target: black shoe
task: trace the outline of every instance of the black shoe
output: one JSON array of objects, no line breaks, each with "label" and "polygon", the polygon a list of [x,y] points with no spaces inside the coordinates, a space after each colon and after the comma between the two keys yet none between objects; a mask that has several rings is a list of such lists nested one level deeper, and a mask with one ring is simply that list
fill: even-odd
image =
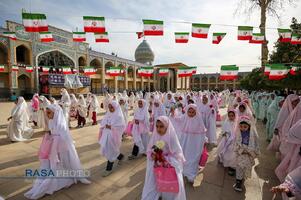
[{"label": "black shoe", "polygon": [[236,169],[231,168],[230,166],[228,169],[228,175],[230,176],[234,176],[236,171],[234,170]]},{"label": "black shoe", "polygon": [[233,186],[234,190],[238,192],[242,192],[243,188],[242,190],[242,181],[241,180],[237,180],[235,184]]}]

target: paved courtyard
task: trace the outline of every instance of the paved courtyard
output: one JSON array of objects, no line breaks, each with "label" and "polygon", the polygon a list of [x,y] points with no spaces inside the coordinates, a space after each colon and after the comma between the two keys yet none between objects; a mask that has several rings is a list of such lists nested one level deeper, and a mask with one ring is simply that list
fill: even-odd
[{"label": "paved courtyard", "polygon": [[[106,165],[106,159],[100,155],[98,141],[98,126],[90,126],[90,122],[87,126],[81,129],[71,129],[72,136],[75,142],[76,148],[82,164],[85,169],[91,170],[91,185],[84,185],[80,183],[73,185],[69,188],[61,190],[50,196],[46,196],[42,199],[53,199],[64,200],[81,199],[86,200],[90,199],[101,200],[129,200],[140,199],[144,183],[146,160],[144,156],[132,161],[125,160],[121,166],[116,167],[114,173],[104,179],[101,175]],[[232,187],[235,180],[233,177],[228,176],[225,170],[217,162],[214,148],[210,152],[210,156],[206,168],[202,173],[198,175],[197,180],[194,186],[186,185],[187,200],[244,200],[268,200],[272,199],[272,195],[268,190],[273,186],[279,184],[274,174],[274,170],[277,165],[273,153],[266,151],[267,142],[265,142],[264,127],[262,123],[257,123],[258,132],[260,136],[261,154],[256,163],[252,178],[245,182],[246,191],[241,193],[235,192]],[[30,141],[13,143],[7,140],[6,135],[7,119],[13,105],[12,103],[1,103],[0,104],[0,176],[24,176],[25,169],[29,168],[34,169],[39,168],[39,162],[37,157],[37,153],[43,133],[37,128],[33,137]],[[0,196],[5,199],[16,200],[26,199],[22,195],[32,186],[32,180],[16,179],[6,179],[0,178]],[[128,138],[122,145],[122,153],[128,155],[131,150],[133,142]],[[103,113],[97,117],[99,121],[102,117]],[[72,126],[75,127],[76,123],[72,121]],[[225,115],[225,109],[221,112]]]}]

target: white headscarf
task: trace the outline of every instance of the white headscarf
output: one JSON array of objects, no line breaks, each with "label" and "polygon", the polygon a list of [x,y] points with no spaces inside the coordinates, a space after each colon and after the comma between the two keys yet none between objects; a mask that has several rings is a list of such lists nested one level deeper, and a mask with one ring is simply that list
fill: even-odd
[{"label": "white headscarf", "polygon": [[78,105],[83,106],[81,107],[86,107],[86,102],[84,97],[81,93],[81,95],[79,95]]},{"label": "white headscarf", "polygon": [[124,127],[124,129],[126,125],[122,111],[118,102],[114,100],[110,102],[109,105],[112,105],[114,109],[114,112],[109,112],[111,111],[106,112],[106,113],[103,119],[102,119],[100,124],[102,128],[108,124],[111,126],[118,127]]},{"label": "white headscarf", "polygon": [[146,101],[144,99],[140,99],[137,101],[142,101],[143,106],[141,109],[138,105],[138,107],[135,112],[134,115],[134,119],[141,120],[141,121],[145,120],[143,121],[148,121],[149,119],[148,108],[146,104]]},{"label": "white headscarf", "polygon": [[[183,133],[194,134],[205,134],[207,130],[206,129],[204,124],[203,119],[200,113],[197,108],[197,105],[195,104],[188,104],[186,108],[186,112],[183,118],[182,127],[182,128]],[[193,117],[189,117],[188,115],[188,111],[190,108],[194,109],[196,113],[197,114]]]},{"label": "white headscarf", "polygon": [[23,113],[21,112],[26,112],[27,114],[27,103],[26,103],[24,98],[21,96],[19,96],[18,99],[17,103],[13,109],[12,108],[11,115],[12,117],[16,117],[19,118],[17,117]]},{"label": "white headscarf", "polygon": [[78,101],[78,100],[74,94],[72,93],[71,95],[70,93],[71,105],[77,105]]},{"label": "white headscarf", "polygon": [[288,134],[288,138],[287,139],[289,143],[296,144],[301,144],[301,119],[295,123],[290,129]]}]

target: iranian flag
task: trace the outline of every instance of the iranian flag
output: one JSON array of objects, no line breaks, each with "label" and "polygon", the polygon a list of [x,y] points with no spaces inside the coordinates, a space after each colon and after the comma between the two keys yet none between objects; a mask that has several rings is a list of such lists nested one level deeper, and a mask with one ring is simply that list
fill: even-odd
[{"label": "iranian flag", "polygon": [[163,34],[163,21],[155,20],[150,20],[144,19],[143,22],[144,26],[144,30],[143,32],[144,36],[162,36]]},{"label": "iranian flag", "polygon": [[45,14],[35,13],[22,13],[23,24],[25,28],[25,31],[30,32],[43,32],[48,31],[48,25],[46,20],[46,16]]},{"label": "iranian flag", "polygon": [[197,67],[191,67],[191,72],[192,74],[196,74],[197,70]]},{"label": "iranian flag", "polygon": [[291,40],[291,44],[301,44],[301,34],[299,34],[293,33],[292,36]]},{"label": "iranian flag", "polygon": [[142,38],[143,36],[144,38],[144,33],[142,32],[136,32],[138,39]]},{"label": "iranian flag", "polygon": [[108,33],[106,32],[102,33],[97,33],[93,34],[95,35],[95,41],[98,42],[108,43],[109,42]]},{"label": "iranian flag", "polygon": [[238,26],[238,40],[250,40],[252,39],[253,27],[249,26]]},{"label": "iranian flag", "polygon": [[95,71],[94,67],[89,66],[85,68],[84,71],[85,75],[92,75],[96,74],[96,69]]},{"label": "iranian flag", "polygon": [[192,76],[192,72],[191,68],[187,67],[179,67],[177,71],[178,71],[177,74],[178,72],[178,77],[188,77]]},{"label": "iranian flag", "polygon": [[278,28],[279,39],[277,40],[280,42],[291,42],[292,33],[290,29],[284,29]]},{"label": "iranian flag", "polygon": [[33,67],[31,66],[26,66],[25,68],[26,72],[30,72],[29,73],[33,72]]},{"label": "iranian flag", "polygon": [[280,80],[286,77],[288,72],[289,71],[285,65],[281,64],[272,64],[271,66],[271,70],[269,75],[269,79],[272,80]]},{"label": "iranian flag", "polygon": [[68,74],[72,74],[72,71],[70,67],[66,66],[65,66],[61,69],[63,69],[63,74],[67,75]]},{"label": "iranian flag", "polygon": [[269,76],[271,68],[270,69],[270,65],[266,65],[264,68],[264,75]]},{"label": "iranian flag", "polygon": [[154,71],[153,67],[141,67],[140,70],[140,76],[145,77],[151,77],[152,76]]},{"label": "iranian flag", "polygon": [[19,71],[19,67],[15,65],[12,66],[12,71],[14,71],[18,72]]},{"label": "iranian flag", "polygon": [[76,42],[85,42],[86,40],[86,36],[85,32],[73,32],[73,41]]},{"label": "iranian flag", "polygon": [[42,66],[42,69],[43,73],[49,73],[50,67],[48,66]]},{"label": "iranian flag", "polygon": [[141,69],[140,67],[137,71],[138,76],[141,76]]},{"label": "iranian flag", "polygon": [[211,25],[212,24],[206,24],[192,23],[192,37],[199,38],[207,38],[208,36],[209,29]]},{"label": "iranian flag", "polygon": [[103,17],[87,16],[83,16],[84,24],[84,31],[86,32],[103,33],[106,31],[105,26],[105,18]]},{"label": "iranian flag", "polygon": [[212,43],[215,44],[219,44],[224,37],[225,37],[226,33],[213,33],[213,38]]},{"label": "iranian flag", "polygon": [[6,38],[7,37],[12,40],[16,40],[17,39],[15,33],[16,32],[3,32],[3,34]]},{"label": "iranian flag", "polygon": [[51,32],[40,32],[40,38],[41,42],[50,42],[54,41],[53,37]]},{"label": "iranian flag", "polygon": [[233,80],[237,79],[238,75],[238,72],[239,68],[235,65],[225,65],[221,66],[220,76],[220,80]]},{"label": "iranian flag", "polygon": [[162,76],[167,76],[169,72],[169,69],[167,68],[160,68],[159,70],[159,74],[157,75]]},{"label": "iranian flag", "polygon": [[5,66],[4,65],[0,65],[0,72],[3,72],[5,68]]},{"label": "iranian flag", "polygon": [[178,43],[188,43],[189,36],[189,32],[175,32],[175,42]]},{"label": "iranian flag", "polygon": [[250,39],[249,43],[256,44],[262,44],[264,41],[264,34],[258,33],[253,33],[252,36],[251,41]]},{"label": "iranian flag", "polygon": [[117,76],[121,75],[121,68],[119,67],[111,67],[107,70],[107,74],[110,76]]},{"label": "iranian flag", "polygon": [[298,67],[292,66],[289,72],[291,75],[296,75],[297,70],[298,72]]}]

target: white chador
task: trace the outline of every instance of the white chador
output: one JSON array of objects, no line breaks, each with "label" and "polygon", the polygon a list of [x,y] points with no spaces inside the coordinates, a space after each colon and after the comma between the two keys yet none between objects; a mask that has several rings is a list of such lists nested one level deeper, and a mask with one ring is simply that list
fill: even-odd
[{"label": "white chador", "polygon": [[38,127],[43,128],[44,131],[48,131],[48,119],[45,112],[46,111],[46,107],[51,104],[50,103],[49,100],[44,96],[40,96],[39,98],[41,102],[40,102],[39,106],[40,108],[38,112]]},{"label": "white chador", "polygon": [[[53,119],[49,119],[49,127],[50,133],[49,137],[52,139],[51,149],[48,156],[48,159],[40,159],[40,170],[45,169],[52,170],[55,175],[57,170],[82,170],[81,164],[70,134],[68,126],[65,122],[65,118],[61,107],[55,104],[50,104],[47,108],[51,110],[54,114]],[[23,195],[30,199],[37,199],[47,194],[52,194],[57,191],[63,188],[66,188],[79,181],[85,184],[89,184],[91,182],[84,178],[69,177],[67,178],[48,178],[36,179],[34,183],[32,188]]]},{"label": "white chador", "polygon": [[12,141],[23,141],[29,139],[33,134],[33,129],[30,127],[29,122],[29,118],[27,105],[23,97],[19,97],[17,103],[11,112],[11,121],[10,121],[8,126],[7,131],[8,138]]},{"label": "white chador", "polygon": [[137,101],[142,101],[143,106],[141,109],[138,105],[138,107],[134,113],[134,122],[135,120],[139,121],[139,124],[134,123],[132,131],[134,142],[139,148],[139,153],[145,153],[146,151],[147,146],[149,138],[149,133],[148,135],[149,127],[149,117],[148,108],[144,99],[141,99]]},{"label": "white chador", "polygon": [[[112,112],[108,110],[105,115],[100,124],[100,140],[99,138],[100,150],[101,154],[105,157],[111,162],[114,162],[120,154],[120,150],[122,138],[122,135],[126,127],[126,123],[125,123],[123,114],[119,105],[116,101],[112,101],[107,105],[111,104],[114,108],[114,112]],[[111,126],[111,128],[106,128],[106,124],[107,125]]]},{"label": "white chador", "polygon": [[62,107],[64,115],[67,125],[69,125],[69,115],[71,103],[71,100],[67,90],[64,88],[62,89],[61,90],[61,95],[62,95],[61,99],[59,103]]},{"label": "white chador", "polygon": [[[157,200],[161,196],[165,200],[186,200],[185,188],[182,174],[183,170],[183,164],[185,160],[182,149],[179,143],[179,141],[171,122],[166,116],[162,116],[157,119],[162,122],[166,128],[166,132],[163,136],[159,134],[155,128],[154,132],[151,138],[148,146],[147,155],[147,164],[145,181],[142,196],[142,200]],[[159,141],[164,141],[163,154],[166,155],[165,159],[174,167],[176,172],[179,185],[179,193],[158,192],[156,188],[156,184],[154,172],[154,162],[151,156],[152,146],[155,145]]]},{"label": "white chador", "polygon": [[[189,104],[186,108],[186,114],[182,117],[177,120],[181,123],[181,136],[180,143],[182,147],[186,161],[184,165],[183,175],[188,178],[188,182],[193,182],[196,176],[197,176],[199,163],[205,142],[206,132],[207,131],[204,125],[203,120],[195,104]],[[189,117],[187,113],[188,113],[190,109],[193,109],[196,114],[192,117]]]},{"label": "white chador", "polygon": [[[222,126],[222,138],[217,148],[217,153],[219,161],[223,164],[224,167],[228,167],[235,168],[236,164],[235,160],[236,156],[234,151],[235,143],[235,128],[237,121],[237,117],[232,121],[229,120],[228,115],[227,117],[223,123]],[[235,114],[236,117],[235,109],[231,109],[227,113],[231,112]]]}]

